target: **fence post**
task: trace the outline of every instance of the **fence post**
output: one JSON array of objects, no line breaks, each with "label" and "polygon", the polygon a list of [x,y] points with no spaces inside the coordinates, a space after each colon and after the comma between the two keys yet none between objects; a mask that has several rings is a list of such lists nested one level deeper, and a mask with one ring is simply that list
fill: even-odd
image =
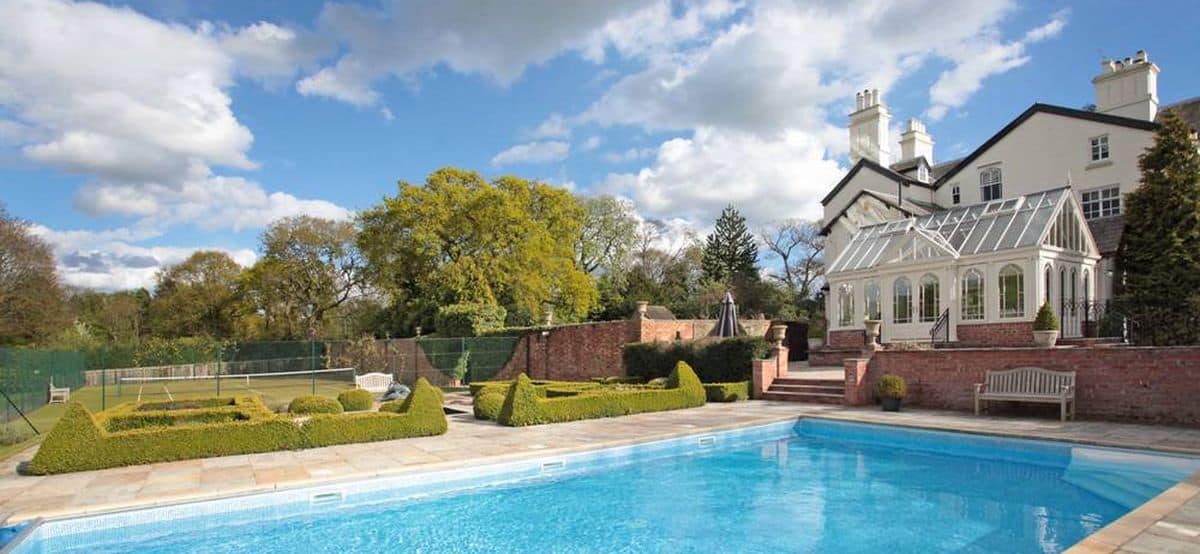
[{"label": "fence post", "polygon": [[216,396],[219,397],[221,393],[220,388],[221,371],[222,367],[223,351],[222,345],[219,340],[216,345],[216,353],[217,353],[215,382],[216,386]]},{"label": "fence post", "polygon": [[310,339],[310,364],[311,376],[312,394],[316,395],[317,385],[316,380],[317,376],[316,372],[315,353],[315,340]]}]

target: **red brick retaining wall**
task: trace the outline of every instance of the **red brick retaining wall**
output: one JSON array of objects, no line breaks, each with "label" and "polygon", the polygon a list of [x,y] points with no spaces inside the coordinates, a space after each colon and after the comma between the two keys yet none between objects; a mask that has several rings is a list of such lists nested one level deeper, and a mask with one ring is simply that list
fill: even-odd
[{"label": "red brick retaining wall", "polygon": [[980,324],[959,324],[956,329],[958,343],[964,346],[1031,346],[1033,338],[1032,333],[1033,329],[1031,320],[1019,322]]},{"label": "red brick retaining wall", "polygon": [[829,332],[828,346],[832,348],[860,348],[866,345],[866,336],[864,330],[842,330]]},{"label": "red brick retaining wall", "polygon": [[973,385],[984,381],[985,371],[1031,366],[1053,370],[1077,372],[1077,412],[1080,417],[1113,420],[1200,424],[1200,347],[1081,347],[1048,349],[1038,348],[943,349],[923,351],[880,351],[870,360],[867,378],[862,382],[864,402],[870,402],[870,387],[885,372],[902,376],[910,385],[910,396],[905,403],[926,407],[970,411],[973,407]]},{"label": "red brick retaining wall", "polygon": [[554,327],[544,331],[536,330],[524,335],[515,347],[512,357],[496,379],[510,379],[523,372],[535,379],[545,379],[585,381],[593,377],[625,375],[622,358],[622,346],[630,341],[633,322],[621,320]]}]

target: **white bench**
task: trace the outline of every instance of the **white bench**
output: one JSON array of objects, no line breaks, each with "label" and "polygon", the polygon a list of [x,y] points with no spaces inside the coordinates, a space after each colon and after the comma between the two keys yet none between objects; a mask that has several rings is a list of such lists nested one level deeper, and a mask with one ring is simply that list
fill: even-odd
[{"label": "white bench", "polygon": [[393,375],[386,373],[374,372],[356,376],[355,381],[356,388],[362,389],[374,393],[380,393],[387,392],[393,381]]},{"label": "white bench", "polygon": [[51,378],[49,382],[49,396],[48,403],[65,403],[69,401],[70,397],[70,388],[66,387],[55,387]]},{"label": "white bench", "polygon": [[988,371],[985,378],[986,383],[975,384],[975,414],[979,415],[982,403],[985,408],[988,401],[1016,401],[1060,404],[1060,420],[1074,419],[1076,403],[1075,398],[1075,381],[1076,373],[1072,371],[1054,371],[1032,367],[1023,367],[1008,370]]}]

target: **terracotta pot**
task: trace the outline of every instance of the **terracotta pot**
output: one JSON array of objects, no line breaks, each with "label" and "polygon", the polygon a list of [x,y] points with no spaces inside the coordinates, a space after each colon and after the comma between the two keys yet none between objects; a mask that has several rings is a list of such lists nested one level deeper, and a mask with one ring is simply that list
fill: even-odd
[{"label": "terracotta pot", "polygon": [[1046,348],[1055,346],[1059,333],[1057,330],[1050,330],[1048,331],[1033,331],[1035,345],[1039,347],[1044,347]]}]

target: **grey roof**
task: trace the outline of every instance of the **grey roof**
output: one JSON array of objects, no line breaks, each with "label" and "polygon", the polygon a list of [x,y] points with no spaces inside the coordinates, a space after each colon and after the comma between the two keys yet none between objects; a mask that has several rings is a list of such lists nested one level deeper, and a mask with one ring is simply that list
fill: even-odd
[{"label": "grey roof", "polygon": [[935,165],[931,169],[931,179],[935,180],[939,179],[948,172],[955,167],[964,159],[960,157],[955,159],[945,161]]},{"label": "grey roof", "polygon": [[933,212],[928,215],[897,220],[861,228],[830,267],[829,273],[867,269],[888,261],[884,255],[912,238],[922,237],[929,248],[953,257],[1018,248],[1036,245],[1048,227],[1054,223],[1053,216],[1061,204],[1069,198],[1069,189],[1064,187],[1009,199],[1005,199]]},{"label": "grey roof", "polygon": [[672,313],[670,309],[663,305],[648,305],[646,312],[646,318],[654,320],[675,320],[676,316]]},{"label": "grey roof", "polygon": [[932,212],[941,210],[942,208],[936,204],[912,199],[907,197],[897,200],[897,195],[868,189],[864,189],[863,192],[872,196],[893,207],[898,208],[911,215],[917,216],[926,215]]},{"label": "grey roof", "polygon": [[1117,251],[1123,231],[1123,216],[1117,216],[1105,217],[1088,220],[1088,226],[1101,254],[1109,254]]},{"label": "grey roof", "polygon": [[1163,113],[1167,111],[1173,111],[1178,115],[1195,131],[1200,132],[1200,97],[1196,97],[1190,99],[1174,103],[1160,108],[1158,117],[1155,119],[1160,119]]}]

